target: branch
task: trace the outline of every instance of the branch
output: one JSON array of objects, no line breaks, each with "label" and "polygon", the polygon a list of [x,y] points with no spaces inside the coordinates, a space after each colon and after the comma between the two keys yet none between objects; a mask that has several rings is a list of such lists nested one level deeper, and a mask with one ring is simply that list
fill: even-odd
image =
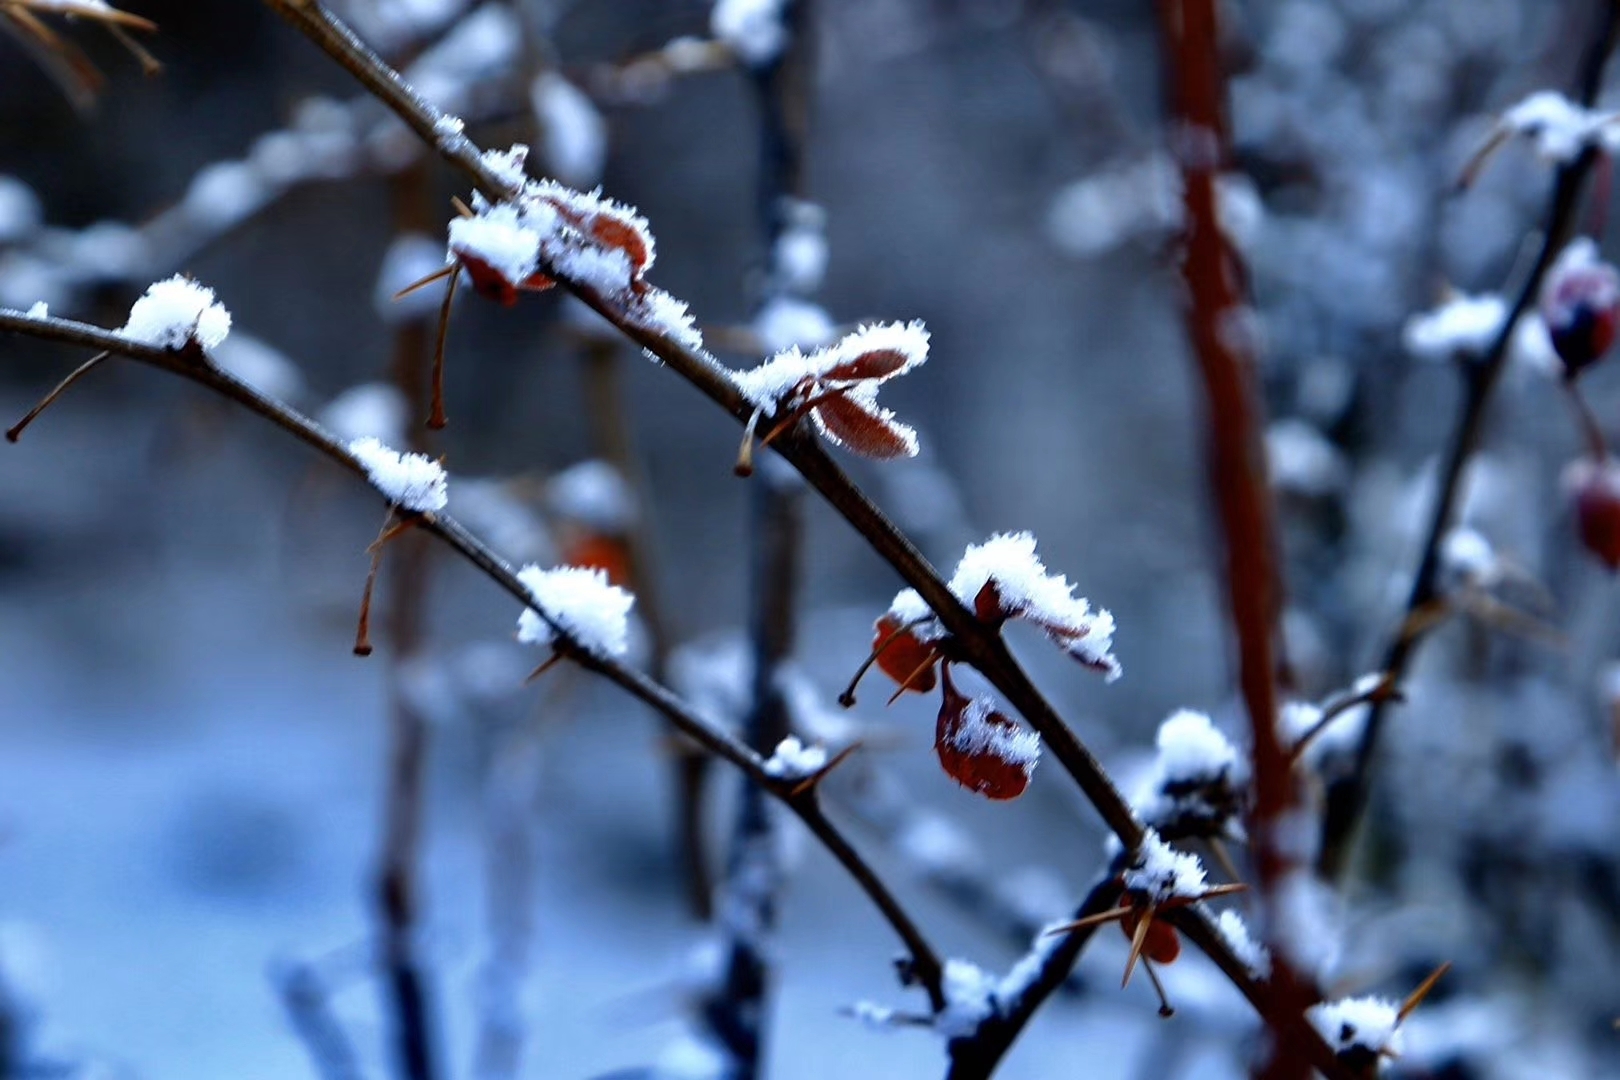
[{"label": "branch", "polygon": [[[928,604],[955,638],[963,660],[977,669],[1021,713],[1128,851],[1139,847],[1144,834],[1129,805],[1097,759],[1066,724],[1013,657],[997,630],[980,622],[956,597],[918,549],[841,470],[815,436],[796,426],[771,444]],[[422,98],[316,0],[264,0],[370,90],[448,162],[463,172],[484,195],[499,199],[516,193],[480,159],[480,150],[462,134],[441,133],[442,114]],[[668,366],[744,426],[754,410],[737,389],[728,370],[707,354],[632,318],[613,297],[548,265],[546,272],[660,362]],[[1196,939],[1257,1009],[1271,1000],[1269,986],[1251,976],[1210,925]],[[1318,1068],[1331,1077],[1348,1077],[1326,1044],[1297,1017],[1293,1024]],[[596,661],[587,653],[578,661],[590,668]],[[816,826],[797,805],[794,810],[815,830]]]},{"label": "branch", "polygon": [[[1415,617],[1440,596],[1441,545],[1455,518],[1466,468],[1481,442],[1487,409],[1507,363],[1517,322],[1538,297],[1543,279],[1572,232],[1588,176],[1601,157],[1599,149],[1589,146],[1572,162],[1559,167],[1546,211],[1538,255],[1486,355],[1463,366],[1464,390],[1456,428],[1445,452],[1440,484],[1408,600],[1384,655],[1383,670],[1393,686],[1403,681],[1428,627],[1419,627]],[[1343,875],[1357,827],[1366,809],[1372,780],[1372,765],[1390,699],[1373,702],[1359,740],[1352,774],[1328,789],[1317,869],[1330,880]],[[1588,45],[1579,73],[1579,98],[1588,108],[1595,102],[1606,65],[1620,35],[1620,7],[1615,0],[1601,0],[1601,26]]]},{"label": "branch", "polygon": [[320,1080],[362,1080],[364,1074],[352,1043],[343,1027],[328,1005],[328,994],[318,974],[310,963],[296,962],[271,974],[290,1022],[304,1044]]},{"label": "branch", "polygon": [[[1035,940],[1031,956],[1038,959],[1028,980],[1010,1001],[1000,1002],[997,1013],[985,1022],[969,1037],[952,1041],[948,1048],[950,1063],[947,1080],[982,1080],[989,1077],[1038,1008],[1064,983],[1099,926],[1094,924],[1057,937]],[[1076,921],[1107,911],[1115,905],[1121,893],[1120,880],[1111,867],[1109,873],[1092,888],[1072,917]]]},{"label": "branch", "polygon": [[[552,629],[555,653],[608,680],[662,714],[710,753],[724,759],[789,808],[849,872],[899,936],[911,956],[912,968],[936,1011],[944,1006],[941,962],[917,926],[863,858],[823,814],[813,786],[769,775],[760,756],[720,727],[711,724],[665,686],[615,660],[589,651],[536,602],[510,565],[449,514],[417,514],[414,526],[437,538],[527,608],[536,610]],[[0,309],[0,329],[54,342],[102,350],[184,377],[251,411],[364,480],[367,472],[348,449],[313,421],[287,405],[267,397],[212,364],[197,348],[172,352],[141,344],[99,327],[54,317],[34,318],[16,310]]]}]

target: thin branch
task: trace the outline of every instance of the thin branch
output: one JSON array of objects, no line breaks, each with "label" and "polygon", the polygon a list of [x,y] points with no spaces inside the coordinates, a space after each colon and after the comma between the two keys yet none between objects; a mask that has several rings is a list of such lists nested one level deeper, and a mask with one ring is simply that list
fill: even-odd
[{"label": "thin branch", "polygon": [[[1035,941],[1033,955],[1040,956],[1033,975],[1011,1000],[998,1003],[998,1010],[969,1037],[955,1040],[949,1044],[950,1067],[947,1076],[948,1080],[982,1080],[989,1077],[1037,1010],[1066,980],[1099,926],[1093,924],[1053,938]],[[1073,915],[1075,922],[1113,909],[1122,891],[1118,876],[1111,868],[1105,877],[1094,885]]]},{"label": "thin branch", "polygon": [[[787,433],[773,446],[933,610],[957,641],[963,660],[973,665],[1020,712],[1128,851],[1139,847],[1143,832],[1129,805],[1097,759],[1066,724],[1014,658],[997,630],[982,623],[959,601],[920,551],[839,467],[814,435],[800,429]],[[480,159],[480,149],[462,134],[440,134],[441,113],[426,102],[335,17],[313,0],[264,0],[366,86],[447,161],[458,168],[487,196],[503,199],[516,193]],[[628,316],[615,298],[548,265],[544,270],[634,342],[676,372],[742,424],[755,412],[727,371],[714,358]],[[1270,1001],[1269,986],[1251,976],[1211,926],[1198,940],[1256,1008]],[[1295,1026],[1318,1068],[1331,1077],[1348,1076],[1327,1045],[1300,1020]],[[579,661],[590,668],[593,659],[586,653]]]},{"label": "thin branch", "polygon": [[[600,675],[670,719],[684,733],[708,751],[735,766],[789,808],[846,869],[888,921],[911,955],[911,966],[936,1011],[944,1006],[941,962],[932,946],[884,883],[823,813],[813,787],[800,790],[795,782],[767,774],[761,757],[726,731],[710,723],[668,688],[624,664],[586,649],[547,612],[534,606],[534,598],[509,564],[450,515],[419,514],[416,529],[436,537],[528,609],[535,609],[554,631],[553,648],[583,668]],[[364,480],[366,469],[343,444],[307,417],[283,403],[267,397],[215,366],[195,347],[173,352],[141,344],[99,327],[53,317],[35,318],[16,310],[0,309],[0,329],[44,340],[102,350],[181,376],[241,405]]]},{"label": "thin branch", "polygon": [[[1413,618],[1439,598],[1441,587],[1441,548],[1462,499],[1464,474],[1483,437],[1486,412],[1507,363],[1517,323],[1538,297],[1543,279],[1574,229],[1586,182],[1602,153],[1589,146],[1572,162],[1559,167],[1546,210],[1539,253],[1487,353],[1463,367],[1464,389],[1457,426],[1445,450],[1441,479],[1409,597],[1384,655],[1383,668],[1395,685],[1403,682],[1424,634],[1406,632]],[[1334,880],[1345,872],[1353,840],[1369,799],[1373,763],[1388,704],[1388,700],[1372,703],[1357,748],[1354,766],[1349,776],[1328,789],[1317,868],[1323,876]],[[1615,0],[1599,0],[1601,25],[1590,42],[1580,68],[1578,97],[1589,108],[1596,100],[1606,65],[1620,35],[1620,4]]]}]

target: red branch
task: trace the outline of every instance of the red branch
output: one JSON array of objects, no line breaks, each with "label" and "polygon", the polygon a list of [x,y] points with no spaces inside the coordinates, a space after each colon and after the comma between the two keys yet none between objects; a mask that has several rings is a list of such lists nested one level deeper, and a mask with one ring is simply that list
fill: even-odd
[{"label": "red branch", "polygon": [[[1185,232],[1181,268],[1186,291],[1186,325],[1207,397],[1210,481],[1221,521],[1229,606],[1238,644],[1240,687],[1251,724],[1255,802],[1250,825],[1261,892],[1266,897],[1292,865],[1277,843],[1277,825],[1296,804],[1297,791],[1289,757],[1277,734],[1277,620],[1282,592],[1263,443],[1263,415],[1256,388],[1252,310],[1243,293],[1243,265],[1220,226],[1217,181],[1229,155],[1215,0],[1160,0],[1159,10],[1168,85],[1171,145],[1183,179]],[[1289,1025],[1274,1013],[1267,1018],[1277,1035],[1276,1051],[1259,1072],[1265,1077],[1305,1076],[1309,1064]],[[1297,1017],[1315,998],[1276,949],[1272,999],[1277,1010]]]}]

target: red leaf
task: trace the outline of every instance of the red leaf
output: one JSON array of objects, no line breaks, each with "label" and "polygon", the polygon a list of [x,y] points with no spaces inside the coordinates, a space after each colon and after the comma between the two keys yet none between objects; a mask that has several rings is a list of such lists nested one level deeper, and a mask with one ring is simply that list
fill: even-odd
[{"label": "red leaf", "polygon": [[589,233],[594,240],[606,247],[624,252],[630,261],[633,276],[638,279],[649,263],[649,251],[642,233],[632,225],[603,213],[598,213],[591,222]]},{"label": "red leaf", "polygon": [[915,436],[911,429],[894,421],[888,411],[846,394],[835,394],[823,400],[812,410],[812,415],[823,434],[835,443],[865,457],[881,460],[912,456],[918,451]]},{"label": "red leaf", "polygon": [[936,753],[945,772],[966,788],[993,800],[1015,799],[1027,789],[1036,757],[1028,751],[1031,737],[1012,720],[991,708],[982,700],[971,700],[958,693],[947,678],[942,706],[936,724]]},{"label": "red leaf", "polygon": [[891,615],[885,614],[876,621],[873,651],[879,650],[876,663],[881,670],[905,689],[920,692],[931,692],[937,684],[933,665],[937,660],[937,653],[933,645],[920,640],[913,629],[902,629],[903,624]]},{"label": "red leaf", "polygon": [[910,358],[899,350],[889,349],[880,349],[867,352],[841,364],[835,366],[823,373],[822,378],[833,381],[881,379],[893,374],[904,366]]},{"label": "red leaf", "polygon": [[461,252],[456,252],[457,257],[466,271],[475,289],[479,294],[506,306],[511,306],[516,303],[518,286],[506,279],[504,275],[476,256]]}]

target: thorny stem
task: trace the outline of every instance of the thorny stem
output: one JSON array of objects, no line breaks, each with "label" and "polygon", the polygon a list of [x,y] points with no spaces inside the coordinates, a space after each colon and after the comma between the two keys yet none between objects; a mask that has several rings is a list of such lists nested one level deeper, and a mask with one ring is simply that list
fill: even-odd
[{"label": "thorny stem", "polygon": [[[964,661],[972,664],[1019,711],[1128,851],[1140,846],[1143,832],[1127,801],[1102,766],[1031,681],[994,628],[985,626],[951,593],[945,581],[905,534],[852,482],[813,435],[793,429],[777,441],[776,450],[927,603],[958,642]],[[490,198],[508,198],[514,192],[481,161],[479,148],[463,135],[440,137],[435,128],[443,114],[426,102],[334,16],[313,0],[264,0],[370,90],[406,124]],[[636,344],[664,363],[742,424],[755,409],[740,392],[727,369],[705,351],[690,348],[668,335],[630,319],[616,298],[546,267],[548,273]],[[1247,971],[1209,922],[1196,912],[1177,912],[1177,924],[1217,965],[1256,1008],[1266,1011],[1273,997],[1270,986]],[[1329,1077],[1348,1077],[1329,1047],[1299,1020],[1295,1025],[1309,1048],[1313,1063]],[[588,653],[579,662],[592,667]]]},{"label": "thorny stem", "polygon": [[[1281,879],[1293,869],[1280,831],[1298,795],[1292,762],[1277,730],[1278,619],[1283,588],[1277,556],[1273,507],[1266,472],[1262,411],[1257,392],[1253,336],[1242,331],[1253,314],[1242,291],[1243,265],[1220,224],[1217,183],[1229,157],[1224,77],[1219,58],[1219,26],[1215,0],[1159,0],[1159,21],[1168,91],[1172,147],[1181,170],[1185,227],[1181,265],[1187,295],[1186,325],[1207,400],[1209,480],[1221,524],[1227,601],[1236,637],[1241,692],[1251,725],[1254,790],[1250,829],[1261,897],[1271,905]],[[1261,1011],[1275,1038],[1264,1062],[1256,1062],[1255,1075],[1269,1080],[1302,1079],[1309,1073],[1310,1050],[1300,1021],[1306,1008],[1320,997],[1306,978],[1294,971],[1281,950],[1273,950],[1272,1009]]]},{"label": "thorny stem", "polygon": [[[636,513],[625,534],[630,584],[651,643],[649,673],[656,681],[664,681],[675,640],[663,601],[657,569],[652,507],[644,466],[634,447],[621,380],[622,350],[617,342],[594,335],[583,347],[584,383],[592,435],[597,453],[614,467],[632,493]],[[711,916],[712,880],[704,817],[709,758],[686,740],[677,737],[672,754],[672,774],[677,826],[677,851],[685,871],[689,907],[694,917],[705,922]]]},{"label": "thorny stem", "polygon": [[[1430,606],[1440,595],[1441,548],[1462,496],[1464,472],[1482,440],[1486,411],[1507,362],[1517,322],[1539,295],[1542,281],[1573,230],[1587,179],[1602,154],[1589,146],[1574,161],[1559,167],[1547,207],[1539,253],[1487,353],[1464,369],[1465,383],[1457,426],[1446,448],[1439,487],[1408,600],[1383,657],[1383,669],[1397,684],[1404,680],[1422,635],[1405,631],[1414,615]],[[1334,879],[1344,874],[1357,828],[1368,802],[1374,758],[1386,713],[1387,700],[1371,704],[1357,748],[1354,766],[1349,776],[1328,788],[1317,869],[1325,878]],[[1590,42],[1580,68],[1578,97],[1589,108],[1597,97],[1606,63],[1620,35],[1620,0],[1601,0],[1601,26]]]},{"label": "thorny stem", "polygon": [[[671,720],[684,733],[710,753],[732,764],[789,808],[841,864],[888,921],[909,952],[913,971],[935,1010],[943,1008],[942,966],[937,953],[886,885],[823,812],[814,787],[795,793],[796,783],[767,774],[761,757],[726,731],[710,723],[664,685],[614,659],[591,653],[545,610],[534,607],[534,599],[508,563],[449,514],[421,514],[416,530],[437,538],[525,607],[534,609],[554,632],[553,648],[583,668],[601,676]],[[342,443],[296,409],[266,396],[198,356],[146,346],[96,326],[53,317],[36,319],[16,310],[0,309],[0,330],[45,340],[107,351],[190,380],[252,412],[364,480],[367,470]]]}]

